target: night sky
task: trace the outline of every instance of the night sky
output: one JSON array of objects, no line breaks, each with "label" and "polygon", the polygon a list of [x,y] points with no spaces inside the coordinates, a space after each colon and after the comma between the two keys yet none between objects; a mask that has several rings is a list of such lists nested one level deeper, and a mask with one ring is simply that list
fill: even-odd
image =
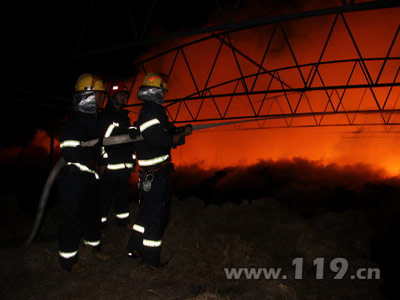
[{"label": "night sky", "polygon": [[[147,17],[152,1],[131,1],[128,8],[126,1],[116,1],[108,3],[96,3],[88,21],[87,15],[92,1],[42,1],[43,5],[38,2],[25,2],[23,8],[17,7],[8,11],[11,17],[5,32],[8,41],[5,45],[7,55],[3,57],[7,63],[6,74],[1,94],[3,109],[1,142],[2,146],[20,144],[31,138],[36,128],[47,128],[46,122],[62,117],[68,108],[75,81],[80,74],[93,72],[102,74],[106,80],[112,78],[131,78],[136,72],[132,63],[138,55],[146,52],[149,45],[144,44],[123,49],[109,50],[99,54],[93,53],[100,49],[131,43],[142,36],[143,27],[147,24],[147,29],[143,36],[144,40],[152,36],[162,36],[171,32],[185,31],[202,26],[206,23],[213,8],[213,1],[190,2],[190,9],[188,1],[175,1],[171,3],[156,1],[153,15],[147,22]],[[10,119],[13,123],[13,128],[4,128]],[[132,10],[132,21],[127,9]],[[138,32],[134,34],[133,26]]]}]

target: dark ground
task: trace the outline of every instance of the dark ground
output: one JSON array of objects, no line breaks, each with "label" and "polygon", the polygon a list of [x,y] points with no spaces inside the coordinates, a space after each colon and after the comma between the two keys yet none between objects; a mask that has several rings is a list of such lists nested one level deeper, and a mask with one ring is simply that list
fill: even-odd
[{"label": "dark ground", "polygon": [[[88,268],[88,273],[70,274],[59,268],[57,258],[58,201],[56,194],[52,195],[38,239],[31,246],[20,246],[27,235],[31,226],[35,208],[47,171],[43,170],[42,175],[20,178],[20,173],[13,169],[16,177],[28,183],[23,187],[12,186],[13,176],[9,176],[6,182],[9,191],[1,195],[1,214],[0,255],[1,267],[0,291],[1,299],[390,299],[399,299],[397,291],[399,262],[396,257],[400,250],[395,241],[399,235],[399,211],[400,181],[396,178],[386,179],[363,166],[341,168],[333,165],[323,166],[303,160],[281,162],[265,162],[245,168],[234,168],[204,171],[193,167],[179,168],[175,174],[172,215],[163,242],[163,258],[170,263],[159,271],[147,270],[136,261],[127,259],[125,249],[129,236],[129,230],[117,228],[112,221],[104,232],[103,248],[114,256],[110,263],[101,263],[83,249],[79,249],[81,260]],[[225,277],[224,269],[232,267],[281,268],[287,279],[229,279]],[[332,279],[335,274],[329,267],[329,260],[344,257],[350,264],[344,279]],[[357,268],[380,268],[381,280],[350,279],[350,274],[356,274]],[[324,279],[317,280],[313,260],[319,256],[325,259]],[[304,258],[303,279],[294,279],[293,258]],[[131,203],[132,221],[138,210],[135,187],[132,183]]]}]

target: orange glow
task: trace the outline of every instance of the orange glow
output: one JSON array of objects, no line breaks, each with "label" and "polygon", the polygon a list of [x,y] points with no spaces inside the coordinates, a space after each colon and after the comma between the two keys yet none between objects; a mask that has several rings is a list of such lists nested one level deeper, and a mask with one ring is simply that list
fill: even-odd
[{"label": "orange glow", "polygon": [[261,160],[272,160],[291,159],[299,157],[325,164],[335,163],[339,165],[358,164],[366,164],[375,169],[385,170],[388,175],[397,175],[400,171],[400,156],[397,151],[400,147],[400,139],[398,135],[391,138],[389,134],[379,138],[363,137],[357,139],[357,134],[353,134],[339,133],[338,129],[316,128],[309,129],[299,128],[287,129],[256,130],[248,131],[222,131],[206,133],[195,133],[187,138],[186,145],[172,152],[174,161],[177,165],[196,163],[205,168],[255,164]]},{"label": "orange glow", "polygon": [[[342,127],[284,128],[289,120],[279,119],[268,122],[268,126],[277,128],[265,130],[237,130],[238,126],[219,127],[215,130],[206,130],[194,132],[192,136],[187,137],[185,146],[173,151],[173,160],[178,166],[197,163],[205,168],[255,164],[260,160],[275,160],[299,157],[326,164],[335,163],[341,165],[363,163],[390,175],[397,175],[400,171],[400,135],[393,133],[383,133],[390,127],[378,126]],[[400,8],[344,14],[363,58],[385,57],[399,25]],[[282,23],[299,64],[316,63],[320,57],[326,38],[335,16],[334,15],[287,22]],[[199,90],[204,88],[214,59],[220,45],[218,40],[214,39],[184,48],[185,54]],[[260,28],[242,31],[230,35],[231,43],[255,61],[260,62],[273,28],[271,25]],[[359,58],[357,50],[354,46],[342,20],[339,17],[332,36],[322,57],[322,61]],[[165,99],[173,99],[192,94],[196,89],[184,58],[180,52],[171,73],[168,93]],[[206,87],[240,77],[240,73],[234,61],[232,50],[225,45],[221,48],[220,57]],[[267,70],[295,65],[294,59],[284,41],[282,31],[278,30],[263,65]],[[346,110],[369,109],[377,108],[371,90],[347,90],[342,102]],[[335,65],[321,65],[319,69],[326,85],[345,85],[352,68],[351,64],[343,63]],[[251,96],[256,110],[260,109],[260,114],[271,114],[288,113],[287,107],[280,107],[280,101],[271,96],[261,108],[262,95]],[[314,110],[323,111],[327,104],[325,91],[308,92],[309,104],[303,99],[299,106],[299,111],[310,112],[310,104]],[[328,126],[344,121],[347,117],[361,124],[375,121],[382,116],[368,115],[324,115],[323,124]],[[146,71],[169,73],[176,51],[144,64]],[[253,114],[247,98],[242,96],[234,99],[226,116],[231,117]],[[282,72],[286,83],[292,86],[302,86],[301,75],[296,69]],[[210,100],[206,100],[198,117],[219,118],[218,112]],[[167,43],[148,52],[143,59],[171,48],[191,41],[191,38]],[[392,82],[399,67],[398,60],[396,64],[387,64],[381,76],[381,81]],[[237,55],[243,75],[252,74],[258,72],[258,67]],[[399,108],[400,88],[395,87],[387,99],[387,108]],[[365,63],[374,81],[377,77],[383,61]],[[357,65],[350,84],[363,84],[365,80],[362,68]],[[307,126],[314,123],[313,117],[293,118],[292,126]],[[381,88],[373,90],[381,106],[385,102],[389,88]],[[263,90],[271,76],[264,75],[259,78],[253,90]],[[144,76],[144,72],[138,76],[130,103],[138,103],[135,96]],[[390,53],[390,57],[400,57],[400,37],[398,37]],[[232,84],[212,90],[216,93],[232,93]],[[188,107],[196,112],[200,105],[201,100],[187,102]],[[189,111],[182,107],[178,120],[190,119]],[[225,109],[229,102],[228,98],[217,98],[220,108]],[[311,67],[305,67],[300,70],[305,79],[310,73]],[[332,94],[333,105],[340,105],[339,94]],[[288,95],[290,101],[297,102],[299,94]],[[272,81],[272,88],[281,89],[279,81]],[[316,78],[311,86],[321,86],[320,78]],[[239,129],[254,128],[254,124],[247,123]],[[176,106],[171,106],[170,112],[174,117],[176,113]],[[245,84],[251,88],[254,79],[248,79]],[[244,87],[240,85],[235,92],[245,92]],[[138,110],[134,108],[134,120]],[[361,106],[359,102],[363,98]]]}]

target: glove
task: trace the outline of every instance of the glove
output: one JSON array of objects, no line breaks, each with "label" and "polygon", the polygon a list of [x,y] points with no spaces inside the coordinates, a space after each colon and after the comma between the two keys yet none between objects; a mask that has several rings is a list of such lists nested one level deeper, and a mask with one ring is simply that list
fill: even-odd
[{"label": "glove", "polygon": [[175,148],[178,146],[185,144],[185,136],[178,134],[174,134],[173,137],[173,143],[172,147]]},{"label": "glove", "polygon": [[177,134],[181,135],[186,136],[190,135],[192,132],[192,125],[190,124],[187,125],[179,127],[176,127],[174,133]]},{"label": "glove", "polygon": [[182,135],[187,136],[192,134],[193,128],[191,124],[188,124],[184,126],[184,130],[182,134]]},{"label": "glove", "polygon": [[134,140],[136,140],[140,135],[140,129],[138,128],[132,128],[131,130],[130,128],[129,134],[130,138]]}]

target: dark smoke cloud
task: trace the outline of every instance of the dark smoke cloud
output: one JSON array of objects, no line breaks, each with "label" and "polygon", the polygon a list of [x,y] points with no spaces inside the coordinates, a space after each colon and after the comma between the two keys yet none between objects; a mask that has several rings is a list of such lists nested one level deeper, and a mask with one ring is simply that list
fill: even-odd
[{"label": "dark smoke cloud", "polygon": [[[24,146],[16,146],[4,147],[0,149],[0,166],[3,174],[2,185],[2,189],[0,193],[2,200],[2,212],[7,215],[1,217],[5,219],[10,218],[8,212],[11,206],[14,212],[18,206],[18,210],[33,214],[36,212],[37,204],[44,185],[50,170],[50,164],[49,147],[50,143],[48,134],[42,130],[37,130],[32,139]],[[59,155],[58,143],[55,143],[55,152],[52,157],[56,159]]]},{"label": "dark smoke cloud", "polygon": [[[49,136],[45,131],[41,130],[36,130],[34,135],[29,142],[28,142],[23,146],[17,145],[6,147],[0,148],[0,163],[9,165],[32,166],[47,167],[49,160],[49,150],[50,140]],[[54,148],[54,155],[59,154],[58,142],[56,140]]]},{"label": "dark smoke cloud", "polygon": [[342,211],[352,209],[368,209],[373,206],[381,204],[385,201],[392,201],[400,195],[400,183],[399,178],[386,178],[383,171],[364,164],[341,166],[334,164],[325,165],[321,163],[300,158],[295,158],[290,160],[268,161],[261,161],[257,164],[246,167],[232,167],[219,170],[215,169],[203,170],[194,165],[186,167],[179,167],[176,172],[174,190],[179,199],[193,194],[203,200],[206,204],[227,202],[240,203],[245,200],[251,203],[260,198],[274,197],[289,207],[298,211],[305,217],[312,217],[325,212],[334,211]]}]

